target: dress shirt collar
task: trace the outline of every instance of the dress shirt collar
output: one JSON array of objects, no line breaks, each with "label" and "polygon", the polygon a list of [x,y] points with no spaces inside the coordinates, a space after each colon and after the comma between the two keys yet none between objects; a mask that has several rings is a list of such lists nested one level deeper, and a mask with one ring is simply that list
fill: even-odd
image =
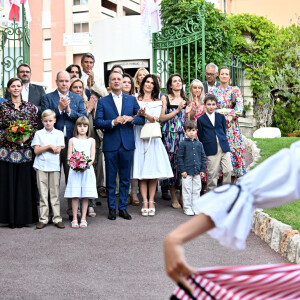
[{"label": "dress shirt collar", "polygon": [[44,126],[43,130],[45,134],[54,134],[55,128],[53,127],[54,128],[50,131],[47,131]]},{"label": "dress shirt collar", "polygon": [[69,90],[66,95],[64,95],[61,93],[59,93],[61,92],[57,89],[59,96],[60,97],[64,97],[68,96],[69,98]]},{"label": "dress shirt collar", "polygon": [[83,79],[89,77],[89,75],[87,74],[82,70],[81,69],[82,73],[82,77],[81,78]]},{"label": "dress shirt collar", "polygon": [[118,99],[122,98],[123,94],[122,91],[119,96],[115,94],[112,92],[111,92],[113,99],[117,98]]},{"label": "dress shirt collar", "polygon": [[215,126],[215,111],[211,114],[210,115],[207,111],[206,113],[213,126]]},{"label": "dress shirt collar", "polygon": [[207,111],[206,113],[209,118],[213,117],[215,115],[215,111],[211,114],[210,115]]}]

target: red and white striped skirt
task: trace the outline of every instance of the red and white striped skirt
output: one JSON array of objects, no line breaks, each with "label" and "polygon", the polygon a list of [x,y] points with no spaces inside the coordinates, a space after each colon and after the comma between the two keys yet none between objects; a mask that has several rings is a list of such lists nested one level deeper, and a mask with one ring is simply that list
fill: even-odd
[{"label": "red and white striped skirt", "polygon": [[294,264],[280,264],[276,265],[264,265],[242,266],[226,267],[208,268],[204,268],[197,271],[196,275],[187,278],[194,289],[194,293],[192,295],[180,285],[175,291],[170,299],[174,300],[178,299],[182,300],[199,299],[212,300],[214,299],[221,300],[255,300],[270,299],[291,300],[300,299],[300,265]]}]

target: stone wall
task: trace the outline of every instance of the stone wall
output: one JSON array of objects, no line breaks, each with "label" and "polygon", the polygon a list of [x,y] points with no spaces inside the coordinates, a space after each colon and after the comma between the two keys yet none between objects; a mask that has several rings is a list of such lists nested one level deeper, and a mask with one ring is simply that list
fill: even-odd
[{"label": "stone wall", "polygon": [[245,79],[244,80],[244,87],[243,85],[244,91],[244,104],[245,106],[249,104],[250,104],[250,110],[246,111],[246,118],[239,117],[239,122],[241,131],[244,136],[251,137],[253,136],[253,132],[257,129],[256,119],[254,118],[253,107],[253,97],[252,92],[250,88],[251,80]]},{"label": "stone wall", "polygon": [[[291,262],[300,263],[300,234],[297,230],[293,230],[291,226],[283,223],[271,217],[261,209],[256,209],[252,217],[252,231],[268,244],[273,250],[285,257]],[[255,165],[257,161],[260,156],[260,149],[257,148],[257,143],[245,137],[246,136],[242,136],[244,143],[245,150],[252,155],[253,161],[247,168],[247,172],[249,172],[251,167]]]}]

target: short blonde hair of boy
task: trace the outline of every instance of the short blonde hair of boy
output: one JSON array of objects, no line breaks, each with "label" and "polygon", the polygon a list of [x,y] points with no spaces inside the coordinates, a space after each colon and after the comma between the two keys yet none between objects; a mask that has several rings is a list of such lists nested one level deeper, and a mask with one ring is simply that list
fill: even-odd
[{"label": "short blonde hair of boy", "polygon": [[75,137],[79,136],[78,135],[77,126],[80,125],[88,125],[88,130],[86,134],[88,138],[89,136],[90,138],[91,133],[90,132],[90,126],[88,118],[84,116],[77,118],[74,128],[73,135]]},{"label": "short blonde hair of boy", "polygon": [[43,112],[41,115],[41,117],[42,119],[46,117],[53,116],[55,118],[56,118],[56,114],[53,110],[49,109],[48,109],[44,111]]}]

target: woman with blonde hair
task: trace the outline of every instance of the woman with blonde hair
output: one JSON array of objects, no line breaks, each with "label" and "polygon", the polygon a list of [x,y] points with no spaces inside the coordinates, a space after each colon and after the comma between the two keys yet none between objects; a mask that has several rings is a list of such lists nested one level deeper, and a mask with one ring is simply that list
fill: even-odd
[{"label": "woman with blonde hair", "polygon": [[189,120],[194,120],[196,121],[199,117],[203,115],[205,111],[203,101],[205,96],[204,92],[204,88],[202,83],[199,79],[195,79],[191,82],[189,90],[189,99],[191,104],[190,111],[187,108],[186,114],[186,118]]},{"label": "woman with blonde hair", "polygon": [[135,94],[136,98],[139,94],[140,92],[140,85],[144,77],[150,73],[144,68],[139,68],[136,73],[134,77],[134,81],[136,96]]}]

